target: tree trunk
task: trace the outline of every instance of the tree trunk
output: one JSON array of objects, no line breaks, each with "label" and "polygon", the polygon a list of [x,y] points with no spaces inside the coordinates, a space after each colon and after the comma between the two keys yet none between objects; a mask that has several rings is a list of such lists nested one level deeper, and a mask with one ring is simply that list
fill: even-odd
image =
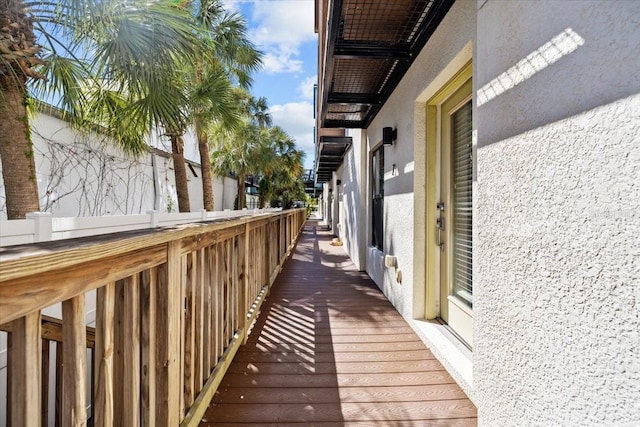
[{"label": "tree trunk", "polygon": [[36,46],[32,21],[24,12],[24,2],[20,0],[5,0],[0,3],[0,38],[3,47],[0,58],[0,153],[8,219],[23,219],[28,212],[40,211],[34,155],[26,109],[26,85],[27,77],[44,78],[31,68],[43,62],[36,56],[40,49]]},{"label": "tree trunk", "polygon": [[246,199],[245,192],[245,176],[243,175],[239,175],[238,178],[237,200],[237,210],[242,210],[245,206]]},{"label": "tree trunk", "polygon": [[212,176],[210,154],[209,150],[208,137],[207,133],[202,128],[201,120],[195,119],[195,128],[198,139],[198,143],[200,158],[202,178],[203,198],[204,209],[207,211],[214,211],[214,203],[212,181]]},{"label": "tree trunk", "polygon": [[39,199],[33,146],[31,140],[25,103],[26,97],[24,86],[20,88],[20,83],[25,84],[18,76],[0,76],[0,87],[2,91],[0,103],[0,153],[8,219],[24,219],[27,213],[39,211]]},{"label": "tree trunk", "polygon": [[171,133],[170,136],[172,148],[172,155],[174,166],[174,170],[178,202],[179,212],[190,212],[190,205],[188,189],[188,185],[185,162],[183,150],[184,148],[184,143],[181,135],[175,133]]}]

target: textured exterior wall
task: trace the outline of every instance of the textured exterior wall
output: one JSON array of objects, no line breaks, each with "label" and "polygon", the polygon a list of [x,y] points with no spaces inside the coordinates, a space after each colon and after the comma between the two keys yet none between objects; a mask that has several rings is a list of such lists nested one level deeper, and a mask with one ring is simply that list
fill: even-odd
[{"label": "textured exterior wall", "polygon": [[341,224],[340,236],[343,241],[343,247],[354,263],[362,272],[365,268],[364,245],[359,243],[365,241],[365,237],[367,217],[365,213],[366,185],[366,155],[363,137],[364,132],[359,130],[352,130],[350,135],[352,139],[352,145],[345,155],[343,165],[339,171],[340,172],[342,199]]},{"label": "textured exterior wall", "polygon": [[[414,245],[425,245],[424,237],[416,235],[414,227],[414,197],[424,198],[424,171],[417,168],[424,167],[424,159],[415,159],[416,146],[424,146],[425,140],[414,140],[416,127],[424,127],[425,117],[414,117],[417,99],[463,49],[475,39],[476,2],[460,1],[455,3],[396,89],[367,130],[369,151],[382,140],[382,128],[386,126],[397,128],[398,137],[395,143],[385,149],[384,253],[368,246],[367,253],[367,272],[467,393],[472,397],[472,384],[470,363],[434,325],[420,320],[424,318],[424,309],[416,311],[415,305],[424,307],[424,297],[425,277],[420,277],[414,284],[414,265],[424,260],[414,260]],[[401,283],[396,280],[398,272],[393,268],[384,268],[384,254],[395,255],[403,278]],[[422,194],[414,193],[414,179],[416,175],[422,179],[417,185],[422,187]],[[367,192],[367,221],[371,219],[370,198]]]},{"label": "textured exterior wall", "polygon": [[226,177],[222,178],[218,177],[214,177],[213,181],[214,205],[214,210],[218,211],[227,209],[232,210],[234,209],[235,200],[237,193],[237,180],[232,178]]},{"label": "textured exterior wall", "polygon": [[414,108],[416,99],[467,43],[475,38],[475,3],[464,1],[455,3],[451,9],[380,112],[367,130],[369,151],[382,140],[382,128],[388,126],[397,128],[398,137],[392,146],[385,146],[385,158],[384,253],[397,256],[403,279],[402,286],[395,281],[395,271],[385,271],[381,276],[379,267],[380,257],[371,257],[367,271],[405,317],[413,318],[412,308],[413,290],[413,231],[414,164],[414,144],[424,144],[424,141],[414,141]]},{"label": "textured exterior wall", "polygon": [[[169,168],[171,161],[160,156],[145,153],[136,158],[131,157],[114,146],[103,141],[99,135],[91,134],[84,135],[71,129],[65,121],[45,114],[37,114],[31,124],[36,160],[37,177],[42,211],[51,212],[56,216],[93,216],[115,214],[132,214],[143,213],[154,208],[155,198],[161,199],[161,206],[165,207],[175,191],[175,187],[172,172]],[[154,176],[154,162],[158,173]],[[177,198],[173,203],[177,212]]]},{"label": "textured exterior wall", "polygon": [[[32,121],[31,126],[36,158],[37,177],[42,211],[50,212],[57,216],[91,216],[115,214],[133,214],[144,213],[155,208],[161,212],[178,211],[172,158],[146,152],[136,158],[129,156],[113,145],[105,144],[98,135],[91,134],[85,135],[71,129],[65,121],[46,114],[37,114]],[[236,179],[213,177],[214,210],[233,209],[236,185]],[[191,210],[195,211],[203,208],[201,172],[199,166],[192,164],[197,176],[187,166],[187,171]],[[185,138],[187,159],[198,161],[197,144],[192,134],[187,134]],[[0,176],[0,219],[6,219],[3,183]],[[171,149],[158,136],[151,138],[154,146],[163,149]]]},{"label": "textured exterior wall", "polygon": [[[640,73],[640,2],[489,2],[479,3],[476,84],[479,95],[476,120],[478,131],[478,184],[474,252],[474,400],[478,407],[481,426],[623,426],[640,425]],[[515,73],[498,87],[495,78],[511,69]],[[557,37],[564,33],[572,36],[575,45],[569,48]],[[511,67],[519,63],[519,75]],[[547,44],[555,38],[557,46]]]}]

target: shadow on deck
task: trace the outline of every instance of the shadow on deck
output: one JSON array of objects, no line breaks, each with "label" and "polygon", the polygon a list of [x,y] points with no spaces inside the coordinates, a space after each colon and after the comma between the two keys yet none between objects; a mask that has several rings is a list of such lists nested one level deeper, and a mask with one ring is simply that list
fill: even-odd
[{"label": "shadow on deck", "polygon": [[331,247],[331,233],[318,230],[316,221],[308,221],[291,258],[287,261],[262,309],[247,343],[238,352],[202,421],[201,426],[235,426],[252,424],[264,426],[476,426],[476,408],[437,360],[365,273],[358,272],[341,247]]}]

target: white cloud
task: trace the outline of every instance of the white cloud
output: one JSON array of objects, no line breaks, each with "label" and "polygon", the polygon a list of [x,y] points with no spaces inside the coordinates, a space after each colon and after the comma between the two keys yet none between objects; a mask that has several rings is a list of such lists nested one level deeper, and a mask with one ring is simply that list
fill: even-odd
[{"label": "white cloud", "polygon": [[295,140],[297,149],[302,150],[306,152],[305,163],[305,168],[311,168],[315,157],[315,145],[313,135],[314,120],[313,117],[313,105],[309,102],[299,102],[297,103],[289,103],[282,105],[275,105],[270,108],[270,112],[273,120],[273,124],[281,127]]},{"label": "white cloud", "polygon": [[303,99],[309,100],[313,100],[314,94],[314,86],[317,82],[317,74],[316,76],[308,77],[302,80],[297,90],[302,94]]},{"label": "white cloud", "polygon": [[291,0],[289,1],[258,1],[254,2],[252,21],[258,23],[258,27],[253,31],[255,37],[254,42],[261,44],[277,45],[287,48],[295,49],[302,43],[314,40],[316,36],[314,30],[314,2],[306,0]]},{"label": "white cloud", "polygon": [[294,73],[301,70],[302,62],[298,59],[300,54],[300,48],[303,43],[315,41],[317,36],[314,31],[314,2],[310,0],[264,1],[257,0],[252,3],[253,7],[251,21],[256,25],[249,30],[250,39],[265,53],[264,68],[265,72],[279,73],[283,72]]},{"label": "white cloud", "polygon": [[263,58],[263,69],[268,72],[273,73],[280,73],[285,72],[290,73],[294,73],[302,71],[303,61],[292,58],[292,54],[288,54],[281,52],[267,52]]}]

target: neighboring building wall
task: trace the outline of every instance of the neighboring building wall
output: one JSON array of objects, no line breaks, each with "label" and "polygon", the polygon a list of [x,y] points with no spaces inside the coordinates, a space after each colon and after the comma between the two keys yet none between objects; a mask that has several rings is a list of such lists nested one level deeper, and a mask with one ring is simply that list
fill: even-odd
[{"label": "neighboring building wall", "polygon": [[[56,216],[88,216],[144,213],[151,209],[163,212],[176,212],[178,208],[172,159],[168,153],[156,150],[142,154],[137,158],[127,155],[114,145],[104,142],[100,136],[92,133],[82,134],[69,128],[67,122],[46,114],[37,114],[31,122],[32,137],[36,154],[36,167],[42,212],[51,212]],[[187,168],[188,183],[191,210],[195,211],[203,208],[201,172],[198,164],[191,160]],[[233,209],[233,199],[230,203],[228,194],[235,195],[235,180],[215,177],[214,182],[214,210]],[[6,212],[3,185],[0,177],[0,219],[6,219]],[[162,138],[153,138],[156,147],[164,150]],[[186,141],[188,146],[196,145],[194,140],[187,134]],[[192,153],[190,159],[198,155]]]},{"label": "neighboring building wall", "polygon": [[223,210],[228,209],[233,210],[236,196],[237,196],[237,180],[232,178],[226,177],[224,178],[214,177],[213,183],[214,203],[214,210]]},{"label": "neighboring building wall", "polygon": [[640,1],[526,2],[483,1],[479,3],[476,73],[478,143],[477,156],[478,181],[475,254],[474,400],[479,409],[480,425],[628,426],[640,424],[640,55]]}]

